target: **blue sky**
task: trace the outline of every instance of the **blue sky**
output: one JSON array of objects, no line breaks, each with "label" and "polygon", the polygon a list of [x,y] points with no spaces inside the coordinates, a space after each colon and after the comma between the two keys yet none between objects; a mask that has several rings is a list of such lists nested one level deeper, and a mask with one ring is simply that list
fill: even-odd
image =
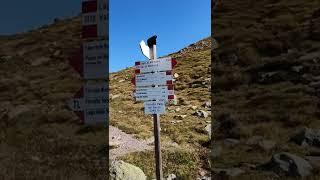
[{"label": "blue sky", "polygon": [[[201,39],[210,36],[210,0],[109,0],[110,4],[109,20],[110,30],[109,52],[110,56],[110,71],[114,72],[134,65],[134,62],[138,60],[147,60],[140,51],[139,44],[141,40],[145,40],[152,35],[157,35],[158,47],[158,56],[162,56],[179,50],[184,47]],[[36,0],[20,1],[22,0],[11,0],[2,2],[0,8],[0,23],[1,21],[0,35],[4,35],[27,31],[52,22],[55,17],[71,17],[79,14],[81,7],[81,0],[56,0],[52,1]]]},{"label": "blue sky", "polygon": [[81,4],[81,0],[73,1],[75,0],[56,0],[52,1],[46,0],[8,0],[1,2],[0,11],[0,20],[1,24],[0,29],[0,35],[7,35],[30,30],[52,22],[54,18],[59,17],[70,17],[75,16],[80,13]]},{"label": "blue sky", "polygon": [[211,35],[211,23],[210,19],[211,17],[210,0],[127,0],[110,0],[110,32],[109,50],[110,54],[110,71],[112,72],[120,70],[134,65],[134,62],[138,60],[147,60],[140,51],[139,44],[141,40],[147,40],[147,38],[153,35],[157,35],[157,56],[163,56],[175,52],[190,44],[202,39]]}]

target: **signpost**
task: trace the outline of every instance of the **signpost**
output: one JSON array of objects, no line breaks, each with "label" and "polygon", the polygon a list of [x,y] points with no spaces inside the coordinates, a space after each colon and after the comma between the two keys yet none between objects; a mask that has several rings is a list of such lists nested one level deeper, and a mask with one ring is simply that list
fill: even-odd
[{"label": "signpost", "polygon": [[165,103],[169,100],[174,98],[174,96],[172,70],[177,63],[176,60],[169,57],[165,58],[157,58],[156,53],[156,36],[152,36],[154,37],[149,38],[147,42],[148,46],[146,46],[145,42],[141,40],[140,47],[142,52],[150,61],[141,61],[135,63],[135,74],[132,82],[136,87],[134,94],[136,101],[144,101],[144,110],[145,114],[152,114],[154,123],[155,149],[156,171],[156,176],[157,180],[161,180],[163,176],[162,169],[162,163],[160,143],[160,114],[165,114]]},{"label": "signpost", "polygon": [[85,124],[89,124],[93,125],[105,122],[105,120],[107,113],[107,109],[108,97],[107,93],[108,89],[107,85],[104,83],[96,83],[98,84],[93,84],[91,85],[87,84],[79,90],[72,100],[70,100],[68,104],[70,108],[74,111],[78,112],[78,116],[80,114],[81,119]]},{"label": "signpost", "polygon": [[108,66],[108,57],[107,34],[107,0],[83,0],[82,5],[82,34],[83,42],[80,48],[80,51],[76,53],[74,57],[72,57],[69,63],[86,81],[86,83],[68,103],[69,107],[74,111],[85,124],[96,125],[106,122],[108,115],[108,85],[105,81],[109,79]]}]

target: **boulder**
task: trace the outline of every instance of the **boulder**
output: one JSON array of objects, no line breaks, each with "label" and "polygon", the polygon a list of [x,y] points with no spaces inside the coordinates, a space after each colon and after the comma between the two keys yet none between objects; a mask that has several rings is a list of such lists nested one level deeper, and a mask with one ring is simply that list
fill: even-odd
[{"label": "boulder", "polygon": [[110,170],[110,180],[145,180],[146,178],[146,176],[143,171],[139,168],[131,164],[127,163],[124,162],[120,160],[121,161],[114,161],[111,163]]},{"label": "boulder", "polygon": [[313,146],[320,147],[320,129],[316,129],[304,128],[301,132],[297,133],[294,137],[291,138],[291,140],[299,145],[304,146]]},{"label": "boulder", "polygon": [[276,153],[272,158],[271,161],[261,166],[263,169],[267,170],[271,170],[277,173],[278,174],[284,174],[290,176],[296,176],[305,177],[311,175],[313,169],[309,162],[302,158],[296,155],[286,152]]}]

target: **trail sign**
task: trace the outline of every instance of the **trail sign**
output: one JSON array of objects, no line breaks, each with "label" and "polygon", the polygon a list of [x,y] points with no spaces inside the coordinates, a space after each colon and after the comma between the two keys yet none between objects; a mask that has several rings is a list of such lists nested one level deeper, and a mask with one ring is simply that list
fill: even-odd
[{"label": "trail sign", "polygon": [[144,103],[144,106],[145,114],[164,114],[165,112],[165,102],[163,101],[148,101]]},{"label": "trail sign", "polygon": [[134,93],[134,98],[135,96],[136,101],[145,101],[160,100],[164,100],[166,101],[170,99],[174,99],[174,94],[173,85],[167,85],[169,86],[155,87],[137,88],[136,89]]},{"label": "trail sign", "polygon": [[141,74],[136,74],[134,79],[133,81],[134,83],[137,87],[142,86],[148,86],[163,85],[167,85],[172,84],[173,80],[173,76],[172,75],[170,71],[170,73],[166,72],[157,72],[153,73]]},{"label": "trail sign", "polygon": [[106,79],[108,72],[107,45],[105,40],[97,40],[99,41],[95,41],[87,42],[83,43],[83,64],[84,78],[87,79]]},{"label": "trail sign", "polygon": [[108,75],[108,72],[107,45],[105,40],[95,40],[97,41],[84,42],[81,49],[70,59],[69,63],[80,75],[86,79],[107,79]]},{"label": "trail sign", "polygon": [[74,99],[70,100],[68,104],[69,104],[70,109],[77,112],[78,115],[85,124],[98,124],[106,122],[108,114],[107,109],[108,97],[107,92],[108,94],[108,88],[106,84],[107,83],[96,83],[98,84],[93,84],[91,85],[87,84],[78,91],[74,97]]},{"label": "trail sign", "polygon": [[90,1],[86,1],[82,2],[82,26],[83,24],[82,30],[82,34],[83,38],[89,38],[106,37],[107,35],[107,15],[106,8],[107,4],[106,0],[88,0]]},{"label": "trail sign", "polygon": [[137,73],[145,73],[163,71],[168,71],[173,69],[177,63],[176,60],[171,58],[172,57],[168,57],[166,58],[162,58],[156,59],[149,61],[140,61],[135,63],[136,74]]}]

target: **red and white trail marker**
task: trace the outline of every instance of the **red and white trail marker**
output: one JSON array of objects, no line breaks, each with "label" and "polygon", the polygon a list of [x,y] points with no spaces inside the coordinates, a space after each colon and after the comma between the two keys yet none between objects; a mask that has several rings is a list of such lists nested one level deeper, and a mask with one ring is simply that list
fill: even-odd
[{"label": "red and white trail marker", "polygon": [[76,94],[73,99],[68,102],[69,108],[74,111],[85,124],[96,124],[103,123],[106,121],[108,113],[107,112],[107,108],[108,98],[107,94],[108,92],[108,88],[106,84],[105,83],[101,83],[99,84],[95,84],[89,85],[87,84],[79,90]]},{"label": "red and white trail marker", "polygon": [[152,60],[146,61],[139,61],[135,63],[136,74],[137,73],[146,73],[164,71],[168,71],[173,69],[177,63],[176,59],[172,59],[171,57],[166,57],[168,58],[160,58]]},{"label": "red and white trail marker", "polygon": [[173,77],[171,72],[155,72],[155,73],[137,74],[135,76],[133,81],[134,85],[138,87],[143,86],[152,86],[169,85],[173,83]]},{"label": "red and white trail marker", "polygon": [[107,23],[106,0],[88,0],[82,2],[82,26],[83,24],[82,31],[82,37],[85,38],[89,38],[106,37],[107,35]]},{"label": "red and white trail marker", "polygon": [[158,100],[162,100],[166,101],[170,99],[174,99],[174,94],[173,85],[167,85],[169,86],[155,87],[147,87],[143,88],[137,87],[134,93],[135,100],[138,101],[149,101]]}]

